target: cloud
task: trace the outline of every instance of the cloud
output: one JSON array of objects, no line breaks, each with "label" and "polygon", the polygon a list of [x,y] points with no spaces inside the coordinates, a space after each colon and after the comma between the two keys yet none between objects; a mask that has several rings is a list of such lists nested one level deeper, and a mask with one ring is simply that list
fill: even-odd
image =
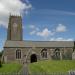
[{"label": "cloud", "polygon": [[29,27],[31,30],[29,34],[32,35],[36,34],[39,30],[39,28],[37,27],[34,26],[36,25],[29,25]]},{"label": "cloud", "polygon": [[24,3],[20,0],[0,0],[0,26],[2,26],[6,28],[8,27],[8,18],[10,13],[14,15],[16,14],[17,15],[23,14],[23,13],[32,8],[32,6],[29,2],[29,5],[28,3]]},{"label": "cloud", "polygon": [[56,28],[56,32],[63,32],[67,31],[67,30],[66,26],[62,24],[58,24],[58,26]]},{"label": "cloud", "polygon": [[24,0],[29,4],[30,3],[29,0]]},{"label": "cloud", "polygon": [[38,36],[47,37],[54,34],[54,33],[49,30],[47,29],[49,28],[45,28],[45,30],[44,28],[42,32],[37,32],[37,34]]},{"label": "cloud", "polygon": [[39,31],[39,28],[34,25],[29,25],[29,28],[34,30]]},{"label": "cloud", "polygon": [[[64,32],[68,31],[67,30],[67,27],[66,26],[62,24],[58,24],[57,27],[54,28],[50,30],[47,28],[42,29],[42,31],[39,29],[41,28],[39,28],[34,25],[29,25],[29,27],[31,30],[29,34],[32,35],[38,36],[44,38],[45,40],[49,38],[50,37],[54,36],[55,34],[61,32],[59,33]],[[49,39],[52,40],[58,40],[56,41],[61,40],[65,40],[63,41],[68,40],[66,39],[60,38],[55,38],[57,39],[54,38]],[[73,40],[72,39],[68,39],[69,42],[69,40]]]},{"label": "cloud", "polygon": [[35,27],[35,25],[29,25],[29,28],[34,29]]},{"label": "cloud", "polygon": [[36,30],[34,30],[30,32],[30,35],[36,34]]},{"label": "cloud", "polygon": [[52,38],[48,41],[73,41],[73,39],[71,38],[66,39],[61,37],[57,37],[59,38]]}]

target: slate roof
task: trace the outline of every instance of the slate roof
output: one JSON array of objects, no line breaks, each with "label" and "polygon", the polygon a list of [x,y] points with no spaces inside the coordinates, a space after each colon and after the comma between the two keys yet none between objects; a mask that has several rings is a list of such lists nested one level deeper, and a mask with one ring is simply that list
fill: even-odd
[{"label": "slate roof", "polygon": [[74,46],[74,42],[72,41],[6,41],[4,47],[73,47]]}]

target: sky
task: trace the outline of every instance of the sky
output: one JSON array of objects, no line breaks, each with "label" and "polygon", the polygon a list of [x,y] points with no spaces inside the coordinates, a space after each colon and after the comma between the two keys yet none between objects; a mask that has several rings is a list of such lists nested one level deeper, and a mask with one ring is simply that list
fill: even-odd
[{"label": "sky", "polygon": [[74,41],[75,39],[75,34],[74,36],[75,32],[75,0],[0,0],[0,50],[2,50],[5,42],[7,38],[7,31],[9,19],[9,16],[10,14],[15,15],[22,15],[23,35],[23,40],[27,40],[40,41]]}]

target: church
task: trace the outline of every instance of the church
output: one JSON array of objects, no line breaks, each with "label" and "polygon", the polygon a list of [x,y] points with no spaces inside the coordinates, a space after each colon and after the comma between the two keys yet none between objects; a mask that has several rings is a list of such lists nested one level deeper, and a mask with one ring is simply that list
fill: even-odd
[{"label": "church", "polygon": [[72,55],[74,46],[74,41],[31,41],[23,40],[23,36],[22,32],[23,34],[22,27],[22,17],[20,16],[15,16],[11,15],[9,18],[9,20],[7,32],[7,40],[5,42],[3,50],[3,54],[2,59],[5,63],[9,63],[15,61],[19,62],[20,63],[30,63],[39,61],[44,60],[70,60],[72,59]]}]

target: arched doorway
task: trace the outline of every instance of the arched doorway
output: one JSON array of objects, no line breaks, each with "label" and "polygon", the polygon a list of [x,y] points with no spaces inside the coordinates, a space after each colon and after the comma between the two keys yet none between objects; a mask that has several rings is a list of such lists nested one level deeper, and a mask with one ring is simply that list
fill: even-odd
[{"label": "arched doorway", "polygon": [[36,62],[37,62],[37,58],[36,54],[32,54],[31,57],[31,63]]}]

